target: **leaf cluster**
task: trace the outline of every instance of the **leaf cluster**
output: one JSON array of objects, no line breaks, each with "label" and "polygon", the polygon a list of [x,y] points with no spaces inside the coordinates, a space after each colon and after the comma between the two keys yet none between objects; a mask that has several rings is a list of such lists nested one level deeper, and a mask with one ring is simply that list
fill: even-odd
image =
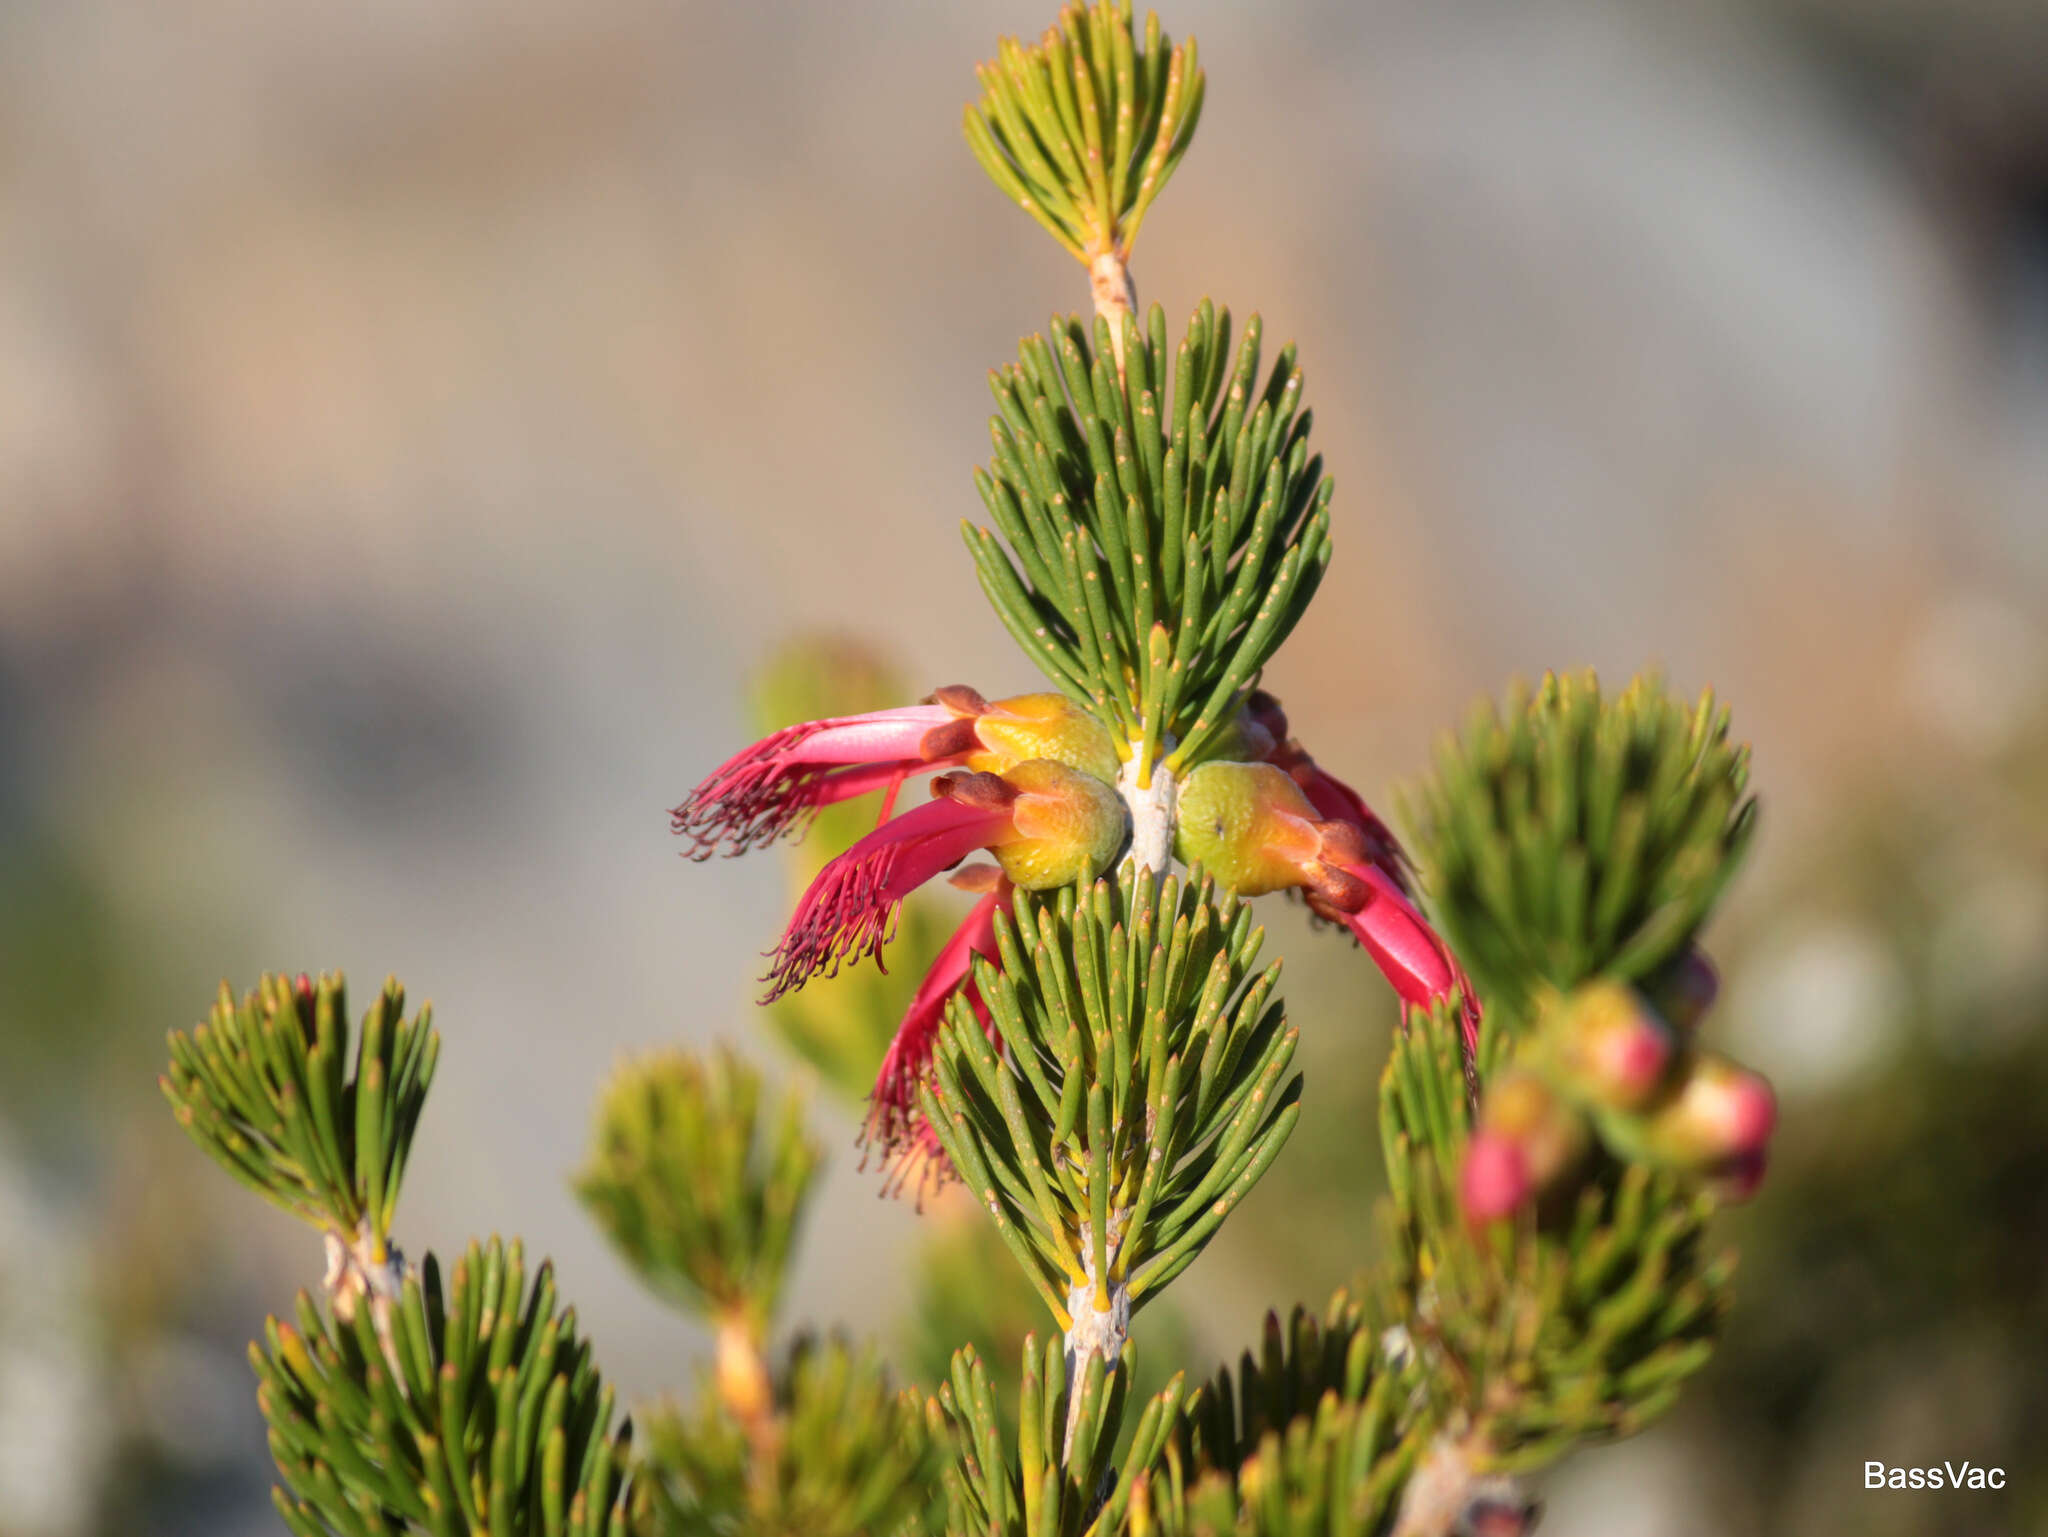
[{"label": "leaf cluster", "polygon": [[1259,1347],[1242,1353],[1235,1371],[1227,1365],[1189,1395],[1176,1436],[1182,1462],[1188,1469],[1234,1469],[1256,1453],[1262,1440],[1310,1412],[1329,1393],[1348,1403],[1362,1400],[1382,1373],[1378,1332],[1363,1300],[1342,1289],[1334,1295],[1320,1316],[1297,1304],[1284,1322],[1276,1313],[1268,1312]]},{"label": "leaf cluster", "polygon": [[629,1425],[613,1432],[614,1393],[602,1383],[586,1343],[577,1337],[574,1310],[558,1311],[551,1266],[543,1265],[528,1288],[521,1246],[495,1241],[466,1250],[446,1292],[431,1255],[388,1312],[362,1307],[345,1323],[301,1292],[294,1324],[268,1320],[263,1345],[250,1347],[273,1455],[286,1487],[275,1492],[276,1507],[296,1537],[389,1537],[415,1532],[448,1537],[622,1537]]},{"label": "leaf cluster", "polygon": [[1112,1286],[1125,1290],[1134,1310],[1187,1267],[1275,1157],[1298,1119],[1299,1075],[1285,1080],[1297,1039],[1274,992],[1279,967],[1253,970],[1262,937],[1247,907],[1196,871],[1186,880],[1134,874],[1127,863],[1118,879],[1040,899],[1020,892],[1013,917],[996,925],[1001,968],[978,959],[974,979],[991,1021],[986,1030],[964,998],[952,1000],[922,1104],[949,1156],[1065,1329],[1072,1297],[1090,1292],[1103,1310]]},{"label": "leaf cluster", "polygon": [[334,973],[317,982],[268,974],[238,1002],[224,982],[207,1023],[169,1034],[170,1067],[158,1080],[180,1125],[211,1157],[245,1186],[309,1224],[352,1242],[365,1231],[383,1253],[413,1137],[438,1058],[440,1042],[427,1007],[405,1019],[403,989],[391,978],[366,1012],[351,1052],[345,979]]},{"label": "leaf cluster", "polygon": [[1176,1449],[1168,1448],[1163,1469],[1142,1480],[1131,1501],[1127,1530],[1134,1537],[1331,1537],[1371,1537],[1385,1531],[1426,1442],[1421,1426],[1403,1431],[1402,1400],[1393,1376],[1380,1376],[1361,1398],[1347,1399],[1330,1390],[1306,1410],[1263,1432],[1241,1464],[1196,1473],[1182,1469]]},{"label": "leaf cluster", "polygon": [[776,1382],[773,1445],[731,1416],[714,1391],[701,1392],[694,1409],[663,1408],[643,1418],[644,1443],[635,1485],[633,1528],[638,1537],[902,1537],[927,1530],[925,1518],[945,1450],[945,1435],[930,1423],[922,1396],[895,1388],[870,1351],[854,1351],[840,1341],[798,1340]]},{"label": "leaf cluster", "polygon": [[1540,984],[1564,990],[1596,974],[1631,981],[1647,976],[1687,947],[1737,867],[1755,826],[1755,802],[1748,794],[1748,748],[1728,741],[1729,712],[1707,690],[1690,708],[1670,695],[1655,674],[1636,677],[1618,696],[1605,700],[1591,672],[1546,676],[1533,692],[1518,685],[1499,706],[1481,703],[1461,735],[1445,737],[1436,754],[1436,776],[1403,800],[1402,810],[1441,925],[1489,1006],[1525,1021]]},{"label": "leaf cluster", "polygon": [[1260,383],[1261,323],[1253,316],[1232,354],[1230,313],[1203,300],[1178,346],[1169,353],[1163,312],[1154,304],[1141,334],[1134,317],[1124,317],[1123,367],[1113,362],[1107,321],[1097,320],[1093,342],[1076,318],[1053,324],[1053,340],[1026,338],[1016,361],[991,376],[999,412],[991,421],[994,462],[974,478],[995,529],[964,525],[981,586],[1016,642],[1056,684],[1089,707],[1140,758],[1142,784],[1162,750],[1176,771],[1214,749],[1259,670],[1288,636],[1313,595],[1329,559],[1329,483],[1308,444],[1313,415],[1301,409],[1303,379],[1290,343]]},{"label": "leaf cluster", "polygon": [[1128,1346],[1114,1365],[1095,1352],[1083,1356],[1079,1376],[1073,1377],[1062,1340],[1024,1341],[1014,1458],[988,1370],[971,1346],[956,1352],[931,1412],[950,1432],[956,1456],[944,1474],[948,1531],[998,1537],[1101,1537],[1120,1531],[1133,1494],[1173,1432],[1183,1384],[1179,1375],[1145,1404],[1120,1467],[1111,1462],[1131,1380],[1132,1352]]},{"label": "leaf cluster", "polygon": [[[1024,1273],[1014,1263],[994,1225],[968,1212],[961,1221],[946,1223],[919,1246],[913,1295],[902,1320],[902,1366],[916,1381],[937,1382],[947,1378],[953,1351],[971,1344],[991,1377],[1000,1411],[1012,1415],[1017,1397],[1020,1351],[1025,1337],[1044,1328],[1044,1303]],[[1190,1358],[1197,1340],[1185,1312],[1169,1298],[1155,1297],[1130,1327],[1135,1359],[1130,1395],[1141,1402],[1164,1388],[1179,1364]]]},{"label": "leaf cluster", "polygon": [[1205,84],[1193,39],[1174,47],[1149,12],[1142,39],[1134,37],[1130,0],[1097,0],[1093,5],[1068,4],[1036,45],[1003,39],[995,60],[977,66],[982,98],[965,109],[963,127],[969,146],[997,187],[1081,261],[1106,253],[1127,256],[1151,204],[1170,178],[1190,144],[1201,113]]},{"label": "leaf cluster", "polygon": [[[1714,1202],[1684,1177],[1604,1158],[1559,1196],[1511,1221],[1473,1227],[1455,1197],[1456,1172],[1471,1129],[1454,1012],[1441,1006],[1399,1034],[1381,1081],[1381,1114],[1394,1216],[1394,1286],[1405,1293],[1435,1398],[1482,1421],[1496,1466],[1505,1472],[1541,1467],[1582,1442],[1616,1438],[1640,1428],[1669,1408],[1684,1380],[1707,1362],[1729,1299],[1732,1260],[1708,1251],[1704,1229]],[[1496,1043],[1493,1062],[1508,1054]]]},{"label": "leaf cluster", "polygon": [[673,1303],[720,1318],[745,1320],[757,1333],[773,1313],[805,1204],[822,1159],[821,1149],[806,1127],[804,1103],[794,1094],[786,1097],[771,1124],[762,1114],[759,1075],[728,1050],[705,1058],[670,1049],[623,1064],[601,1098],[588,1162],[576,1181],[577,1194],[612,1243],[654,1291]]}]

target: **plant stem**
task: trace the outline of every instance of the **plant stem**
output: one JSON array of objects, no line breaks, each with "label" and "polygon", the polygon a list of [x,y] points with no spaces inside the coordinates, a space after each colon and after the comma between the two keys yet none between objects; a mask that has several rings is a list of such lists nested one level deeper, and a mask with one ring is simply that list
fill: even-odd
[{"label": "plant stem", "polygon": [[[1115,1280],[1100,1289],[1093,1275],[1093,1257],[1084,1250],[1084,1265],[1091,1273],[1072,1287],[1068,1297],[1068,1312],[1073,1321],[1064,1338],[1067,1380],[1069,1399],[1061,1455],[1062,1465],[1072,1464],[1073,1441],[1082,1401],[1082,1383],[1089,1355],[1100,1355],[1110,1369],[1120,1360],[1128,1336],[1131,1302],[1125,1283]],[[1098,1306],[1105,1296],[1107,1307]]]},{"label": "plant stem", "polygon": [[750,1482],[763,1513],[772,1507],[781,1450],[781,1429],[775,1410],[772,1384],[762,1350],[761,1331],[741,1310],[722,1316],[715,1334],[714,1380],[721,1401],[746,1434],[750,1449]]},{"label": "plant stem", "polygon": [[1173,774],[1161,761],[1152,766],[1149,785],[1139,786],[1141,756],[1135,755],[1120,769],[1117,787],[1128,807],[1132,823],[1131,854],[1139,873],[1165,873],[1172,857],[1177,800],[1177,783]]},{"label": "plant stem", "polygon": [[1136,312],[1135,284],[1123,255],[1113,248],[1094,255],[1089,268],[1091,290],[1096,314],[1109,322],[1112,350],[1120,378],[1124,370],[1123,320]]},{"label": "plant stem", "polygon": [[[1118,788],[1129,809],[1132,823],[1131,854],[1139,874],[1166,872],[1173,854],[1176,782],[1171,771],[1139,743],[1138,748],[1119,773]],[[1096,314],[1109,323],[1112,350],[1120,379],[1125,369],[1124,319],[1136,313],[1135,283],[1122,253],[1113,247],[1095,254],[1090,264],[1090,285]],[[1160,752],[1171,745],[1161,743]]]},{"label": "plant stem", "polygon": [[399,1248],[387,1242],[380,1245],[370,1221],[365,1217],[351,1239],[329,1229],[323,1236],[327,1265],[323,1284],[336,1319],[351,1322],[362,1299],[368,1299],[375,1331],[402,1393],[408,1380],[400,1362],[393,1327],[393,1308],[402,1296],[409,1269]]}]

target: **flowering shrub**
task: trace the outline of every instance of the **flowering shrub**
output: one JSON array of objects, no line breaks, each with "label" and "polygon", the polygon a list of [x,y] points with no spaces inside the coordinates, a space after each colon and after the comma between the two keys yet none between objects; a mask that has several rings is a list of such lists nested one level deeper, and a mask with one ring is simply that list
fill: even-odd
[{"label": "flowering shrub", "polygon": [[[1710,1355],[1729,1270],[1704,1241],[1713,1207],[1756,1191],[1776,1113],[1763,1080],[1698,1043],[1716,977],[1694,941],[1748,840],[1747,760],[1710,697],[1686,709],[1651,678],[1609,699],[1590,677],[1551,678],[1472,718],[1404,808],[1409,843],[1304,748],[1259,675],[1301,617],[1331,561],[1331,495],[1291,345],[1262,373],[1262,329],[1204,301],[1172,345],[1159,308],[1139,315],[1129,261],[1143,217],[1190,145],[1206,87],[1194,50],[1107,2],[1067,8],[1037,45],[1004,43],[966,117],[968,143],[998,186],[1089,268],[1093,323],[1061,318],[994,376],[991,464],[974,477],[991,525],[965,528],[972,563],[997,616],[1054,687],[996,699],[955,684],[913,702],[836,701],[729,757],[675,807],[671,824],[694,859],[751,852],[880,803],[805,879],[764,979],[771,1014],[835,1087],[868,1095],[864,1135],[886,1189],[962,1183],[1044,1311],[1006,1404],[978,1351],[961,1348],[937,1384],[897,1389],[871,1352],[809,1339],[773,1349],[777,1299],[821,1154],[795,1101],[764,1116],[759,1079],[739,1057],[666,1053],[626,1066],[606,1093],[578,1193],[621,1253],[659,1295],[713,1325],[717,1351],[697,1401],[622,1422],[544,1266],[529,1281],[517,1246],[472,1247],[447,1277],[392,1245],[392,1211],[439,1042],[390,985],[351,1044],[342,982],[270,979],[173,1043],[165,1090],[191,1135],[238,1178],[323,1232],[328,1276],[254,1353],[280,1479],[277,1506],[294,1533],[983,1533],[1513,1533],[1534,1520],[1517,1475],[1654,1418]],[[1403,1010],[1381,1087],[1388,1245],[1370,1286],[1279,1322],[1235,1370],[1135,1392],[1131,1318],[1164,1297],[1284,1150],[1308,1087],[1252,901],[1284,891],[1355,940]],[[910,948],[925,968],[894,995],[865,993],[849,1022],[798,1009],[807,985]],[[978,899],[942,943],[906,905],[942,874]]]}]

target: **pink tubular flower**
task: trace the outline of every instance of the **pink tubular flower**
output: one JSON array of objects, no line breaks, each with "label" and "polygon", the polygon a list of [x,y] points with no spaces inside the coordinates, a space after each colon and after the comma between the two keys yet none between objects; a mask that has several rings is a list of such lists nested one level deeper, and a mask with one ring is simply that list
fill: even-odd
[{"label": "pink tubular flower", "polygon": [[1179,786],[1178,850],[1189,863],[1199,861],[1222,882],[1244,896],[1301,888],[1313,911],[1348,927],[1408,1006],[1425,1007],[1457,990],[1462,996],[1462,1031],[1468,1062],[1477,1056],[1481,1008],[1460,965],[1377,855],[1368,834],[1352,821],[1321,818],[1294,777],[1274,763],[1210,762],[1193,770]]},{"label": "pink tubular flower", "polygon": [[877,1146],[893,1156],[911,1137],[914,1121],[921,1121],[917,1099],[919,1086],[928,1074],[937,1034],[953,994],[963,992],[979,1013],[981,1005],[972,980],[972,960],[977,955],[996,960],[995,922],[997,914],[1010,912],[1013,887],[999,872],[978,865],[961,874],[988,878],[985,892],[943,948],[919,986],[883,1058],[871,1099],[861,1143]]},{"label": "pink tubular flower", "polygon": [[906,1189],[914,1188],[916,1209],[922,1214],[925,1201],[958,1177],[932,1125],[920,1109],[907,1121],[903,1133],[886,1151],[886,1169],[880,1193],[884,1197],[900,1197]]},{"label": "pink tubular flower", "polygon": [[707,777],[671,815],[672,831],[692,840],[691,858],[706,859],[722,844],[732,856],[766,844],[804,823],[822,807],[901,782],[908,774],[962,763],[977,744],[973,722],[988,706],[974,690],[956,686],[937,690],[928,704],[803,723],[781,729],[737,754]]},{"label": "pink tubular flower", "polygon": [[991,846],[1011,832],[1014,796],[996,775],[945,775],[933,783],[935,799],[881,826],[827,864],[805,892],[772,957],[767,1002],[820,973],[834,974],[842,962],[868,953],[877,957],[892,932],[900,904],[912,891],[976,851]]},{"label": "pink tubular flower", "polygon": [[881,817],[886,821],[901,783],[911,774],[961,766],[1000,774],[1023,760],[1049,759],[1113,782],[1119,764],[1105,728],[1064,696],[1054,693],[1023,695],[990,703],[972,688],[956,685],[939,689],[922,705],[805,723],[785,728],[752,745],[712,773],[672,814],[672,831],[692,839],[691,858],[705,859],[721,845],[734,856],[802,828],[820,808],[879,789],[887,789]]},{"label": "pink tubular flower", "polygon": [[825,866],[806,891],[771,960],[765,1002],[863,955],[878,955],[893,931],[899,907],[909,893],[980,848],[993,851],[1009,879],[1028,890],[1046,889],[1099,874],[1128,833],[1128,816],[1114,789],[1092,776],[1047,759],[1022,762],[1005,774],[953,771],[933,781],[934,800],[881,826]]}]

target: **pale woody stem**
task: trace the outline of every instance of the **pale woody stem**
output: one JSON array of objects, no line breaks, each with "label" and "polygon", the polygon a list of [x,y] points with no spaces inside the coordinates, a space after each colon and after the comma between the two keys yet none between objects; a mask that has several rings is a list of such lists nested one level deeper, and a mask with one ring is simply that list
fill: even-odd
[{"label": "pale woody stem", "polygon": [[[1152,765],[1149,785],[1139,786],[1139,755],[1135,754],[1119,774],[1118,786],[1133,819],[1131,852],[1139,874],[1166,872],[1172,853],[1176,798],[1174,776],[1162,763]],[[1123,319],[1136,311],[1135,285],[1123,255],[1113,247],[1094,256],[1089,267],[1095,313],[1109,324],[1113,353],[1120,377],[1124,369]]]},{"label": "pale woody stem", "polygon": [[323,1282],[335,1317],[344,1323],[353,1320],[358,1304],[367,1297],[375,1330],[402,1392],[407,1379],[399,1359],[393,1324],[393,1309],[400,1299],[409,1270],[398,1247],[387,1242],[381,1262],[376,1255],[376,1240],[368,1220],[363,1220],[352,1240],[330,1230],[324,1236],[327,1267]]},{"label": "pale woody stem", "polygon": [[1483,1432],[1453,1426],[1437,1434],[1405,1487],[1392,1537],[1451,1537],[1468,1532],[1500,1533],[1504,1537],[1524,1537],[1534,1529],[1539,1508],[1516,1479],[1484,1471],[1492,1452]]},{"label": "pale woody stem", "polygon": [[1138,786],[1138,759],[1135,755],[1119,772],[1117,787],[1130,813],[1132,825],[1131,855],[1138,874],[1165,874],[1172,856],[1177,802],[1177,783],[1171,771],[1162,763],[1153,764],[1150,786]]},{"label": "pale woody stem", "polygon": [[[1098,1354],[1111,1369],[1120,1361],[1129,1331],[1130,1300],[1126,1284],[1114,1280],[1104,1289],[1109,1307],[1099,1308],[1092,1252],[1084,1245],[1084,1265],[1090,1273],[1071,1288],[1066,1309],[1073,1321],[1064,1338],[1069,1403],[1062,1449],[1062,1463],[1071,1461],[1088,1358]],[[1140,756],[1134,754],[1119,773],[1118,788],[1130,812],[1132,824],[1131,856],[1138,874],[1167,872],[1172,855],[1176,798],[1175,778],[1162,762],[1153,764],[1148,785],[1139,785]],[[1123,319],[1136,311],[1135,285],[1122,255],[1113,249],[1098,253],[1090,263],[1090,281],[1095,313],[1109,324],[1113,357],[1121,377],[1125,361]]]},{"label": "pale woody stem", "polygon": [[1121,377],[1124,367],[1123,317],[1134,314],[1136,309],[1135,285],[1124,258],[1117,250],[1102,251],[1091,260],[1089,271],[1095,313],[1109,323],[1113,355]]},{"label": "pale woody stem", "polygon": [[[1139,757],[1134,755],[1119,775],[1118,786],[1132,817],[1132,854],[1138,873],[1165,873],[1172,855],[1175,803],[1174,775],[1161,764],[1153,765],[1148,786],[1138,786]],[[1090,281],[1095,313],[1109,324],[1113,353],[1120,377],[1124,370],[1123,319],[1136,312],[1135,284],[1123,254],[1113,246],[1096,254],[1089,263]]]},{"label": "pale woody stem", "polygon": [[[1064,1338],[1069,1399],[1061,1458],[1063,1464],[1071,1462],[1088,1356],[1100,1355],[1111,1370],[1121,1358],[1128,1335],[1131,1303],[1125,1283],[1113,1280],[1106,1289],[1109,1307],[1097,1308],[1096,1281],[1092,1275],[1075,1283],[1068,1295],[1068,1311],[1073,1321]],[[1092,1272],[1093,1254],[1084,1252],[1084,1265]]]},{"label": "pale woody stem", "polygon": [[762,1351],[760,1329],[742,1313],[734,1312],[720,1318],[715,1337],[714,1379],[721,1402],[742,1428],[750,1444],[750,1479],[760,1499],[769,1500],[778,1478],[778,1463],[781,1451],[781,1429],[775,1409],[772,1383]]}]

